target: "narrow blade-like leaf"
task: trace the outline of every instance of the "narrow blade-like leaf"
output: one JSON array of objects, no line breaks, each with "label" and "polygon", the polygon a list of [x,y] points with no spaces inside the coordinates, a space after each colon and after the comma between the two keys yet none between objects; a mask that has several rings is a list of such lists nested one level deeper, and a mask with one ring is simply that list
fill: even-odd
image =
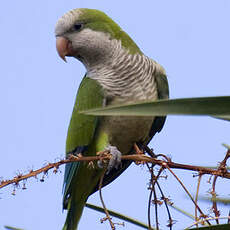
[{"label": "narrow blade-like leaf", "polygon": [[228,121],[230,121],[230,115],[221,115],[217,116],[213,116],[216,118]]},{"label": "narrow blade-like leaf", "polygon": [[198,230],[229,230],[230,229],[230,225],[228,224],[223,224],[219,225],[214,225],[206,227],[194,228],[190,229],[192,228],[189,229],[193,230],[191,229]]},{"label": "narrow blade-like leaf", "polygon": [[124,105],[109,106],[101,109],[96,109],[84,111],[80,112],[88,115],[107,116],[115,115],[120,116],[159,116],[171,114],[178,115],[206,115],[226,117],[230,116],[230,96],[221,96],[219,97],[211,97],[189,98],[173,99],[165,100],[151,101],[147,101],[140,103],[136,103],[132,104]]},{"label": "narrow blade-like leaf", "polygon": [[[144,223],[132,218],[128,216],[126,216],[120,213],[108,209],[109,214],[114,217],[118,218],[122,220],[124,220],[140,227],[147,229],[150,229],[147,227],[149,226]],[[86,204],[85,206],[89,208],[100,212],[105,213],[104,209],[103,208],[96,205],[91,204],[87,203]],[[156,229],[152,228],[149,230],[154,230]]]}]

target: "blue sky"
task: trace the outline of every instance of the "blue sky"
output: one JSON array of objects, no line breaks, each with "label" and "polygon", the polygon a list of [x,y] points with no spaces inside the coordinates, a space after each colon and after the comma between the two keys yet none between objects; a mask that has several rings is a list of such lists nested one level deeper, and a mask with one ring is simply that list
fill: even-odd
[{"label": "blue sky", "polygon": [[[230,13],[230,2],[226,0],[189,0],[141,1],[122,0],[110,1],[102,0],[62,1],[58,0],[40,1],[21,0],[23,1],[5,1],[1,3],[0,26],[1,24],[0,91],[1,116],[0,123],[1,156],[0,167],[0,176],[6,179],[14,176],[19,172],[26,172],[31,168],[35,169],[45,164],[62,158],[64,154],[66,134],[78,85],[85,72],[84,66],[75,60],[68,58],[68,64],[64,63],[57,55],[55,45],[54,29],[57,19],[70,9],[83,7],[100,9],[109,15],[134,39],[144,53],[158,62],[167,70],[171,98],[205,96],[229,95],[230,57],[230,34],[229,29]],[[203,165],[215,165],[223,159],[225,150],[220,143],[229,143],[229,123],[205,117],[175,116],[169,116],[162,132],[154,138],[150,145],[158,153],[170,155],[175,162]],[[62,172],[54,176],[51,172],[43,184],[32,178],[27,183],[27,191],[16,190],[16,196],[10,195],[14,187],[10,186],[0,191],[0,230],[5,225],[11,225],[29,230],[52,229],[61,229],[65,219],[65,213],[62,213],[62,187],[64,166]],[[147,206],[148,194],[147,185],[149,176],[145,168],[133,165],[118,179],[103,190],[104,198],[108,207],[141,220],[147,223]],[[189,211],[194,212],[192,206],[180,187],[170,175],[167,180],[162,179],[161,183],[166,195],[170,197],[175,204]],[[101,224],[99,220],[104,216],[92,210],[85,209],[78,229],[109,229],[108,223]],[[197,178],[193,178],[191,173],[183,171],[175,170],[194,195]],[[180,229],[189,225],[192,221],[172,210],[173,218],[177,220],[175,229]],[[164,214],[166,210],[161,206],[161,228],[166,229],[167,220]],[[219,179],[217,188],[220,194],[228,194],[223,184],[224,180]],[[89,202],[100,205],[99,195],[97,193],[90,197]],[[202,195],[205,195],[210,187],[206,182],[208,177],[203,179]],[[126,224],[125,228],[117,226],[117,229],[141,229],[130,224]],[[205,213],[210,206],[204,204]]]}]

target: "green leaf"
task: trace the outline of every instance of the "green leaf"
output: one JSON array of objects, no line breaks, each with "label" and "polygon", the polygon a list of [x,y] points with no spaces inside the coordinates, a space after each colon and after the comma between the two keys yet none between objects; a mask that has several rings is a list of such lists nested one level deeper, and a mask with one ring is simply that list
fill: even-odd
[{"label": "green leaf", "polygon": [[[126,216],[122,214],[108,209],[109,214],[114,217],[118,218],[122,220],[124,220],[133,224],[141,227],[147,229],[150,229],[148,227],[149,226],[144,223],[132,218],[128,216]],[[104,209],[103,208],[92,204],[86,203],[86,205],[85,206],[91,209],[104,213]],[[154,230],[156,229],[152,228],[149,230]]]},{"label": "green leaf", "polygon": [[21,229],[9,226],[4,226],[6,229],[11,230],[24,230],[22,229]]},{"label": "green leaf", "polygon": [[106,116],[116,115],[119,116],[159,116],[171,114],[172,115],[205,115],[216,116],[223,119],[223,118],[228,119],[230,116],[230,96],[222,96],[218,97],[210,97],[188,98],[172,99],[153,101],[147,101],[140,103],[128,104],[124,105],[109,106],[104,108],[88,110],[80,112],[89,115]]},{"label": "green leaf", "polygon": [[198,230],[229,230],[230,228],[230,224],[223,224],[219,225],[214,225],[206,227],[194,228],[191,229]]},{"label": "green leaf", "polygon": [[228,115],[224,115],[220,116],[214,116],[215,118],[224,120],[229,121],[230,121],[230,116]]},{"label": "green leaf", "polygon": [[229,151],[230,149],[230,145],[228,145],[224,143],[222,145],[228,149]]},{"label": "green leaf", "polygon": [[222,204],[226,205],[230,204],[230,199],[229,198],[219,197],[214,197],[216,198],[210,197],[202,196],[198,198],[201,200],[212,202],[214,201],[218,203],[222,203]]},{"label": "green leaf", "polygon": [[167,203],[169,206],[170,207],[176,210],[186,216],[192,219],[193,220],[195,220],[195,216],[178,207],[173,204],[174,203],[168,202]]}]

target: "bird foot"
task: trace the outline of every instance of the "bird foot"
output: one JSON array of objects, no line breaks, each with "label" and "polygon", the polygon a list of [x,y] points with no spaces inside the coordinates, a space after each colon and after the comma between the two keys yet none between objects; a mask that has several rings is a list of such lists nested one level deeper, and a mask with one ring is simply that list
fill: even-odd
[{"label": "bird foot", "polygon": [[[111,159],[110,159],[107,167],[107,171],[106,174],[108,174],[113,168],[118,169],[118,168],[121,164],[121,158],[122,154],[121,153],[117,148],[117,147],[109,145],[109,146],[106,147],[104,152],[107,152],[111,154],[112,155]],[[103,168],[104,165],[103,161],[99,160],[97,163],[99,168]]]}]

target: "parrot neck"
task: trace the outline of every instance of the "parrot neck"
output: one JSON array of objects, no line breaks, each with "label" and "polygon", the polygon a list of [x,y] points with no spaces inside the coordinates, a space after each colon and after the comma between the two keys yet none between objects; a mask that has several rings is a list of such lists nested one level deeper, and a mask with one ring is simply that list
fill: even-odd
[{"label": "parrot neck", "polygon": [[122,101],[127,101],[127,97],[129,101],[157,99],[157,90],[155,78],[155,72],[160,71],[162,67],[158,64],[144,55],[139,53],[131,54],[125,49],[121,46],[121,42],[117,41],[113,43],[113,51],[110,56],[107,56],[105,60],[99,64],[92,66],[87,66],[87,76],[98,81],[102,86],[107,96],[112,97],[116,97]]}]

